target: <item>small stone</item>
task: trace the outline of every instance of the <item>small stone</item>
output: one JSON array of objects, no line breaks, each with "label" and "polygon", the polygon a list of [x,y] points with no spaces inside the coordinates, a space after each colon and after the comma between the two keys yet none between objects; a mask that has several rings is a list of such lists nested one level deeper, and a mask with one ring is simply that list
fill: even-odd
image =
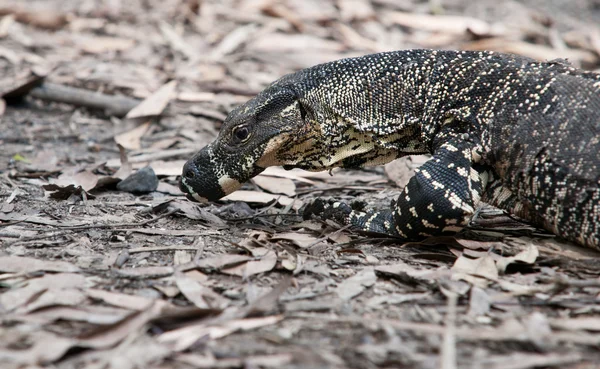
[{"label": "small stone", "polygon": [[148,193],[156,190],[158,186],[159,181],[155,173],[151,167],[145,167],[140,169],[122,181],[117,184],[117,190],[133,193]]}]

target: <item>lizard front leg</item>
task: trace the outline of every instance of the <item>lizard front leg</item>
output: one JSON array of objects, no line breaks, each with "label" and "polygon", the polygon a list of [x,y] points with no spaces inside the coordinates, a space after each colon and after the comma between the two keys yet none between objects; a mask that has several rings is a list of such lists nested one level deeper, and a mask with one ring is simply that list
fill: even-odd
[{"label": "lizard front leg", "polygon": [[455,233],[468,224],[479,202],[487,181],[487,172],[485,167],[473,162],[471,146],[473,145],[455,138],[438,147],[431,159],[415,171],[415,175],[408,183],[392,208],[379,211],[358,209],[344,203],[326,201],[318,199],[306,207],[303,214],[305,218],[316,217],[324,220],[330,219],[358,230],[388,234],[408,239],[421,239],[428,236]]}]

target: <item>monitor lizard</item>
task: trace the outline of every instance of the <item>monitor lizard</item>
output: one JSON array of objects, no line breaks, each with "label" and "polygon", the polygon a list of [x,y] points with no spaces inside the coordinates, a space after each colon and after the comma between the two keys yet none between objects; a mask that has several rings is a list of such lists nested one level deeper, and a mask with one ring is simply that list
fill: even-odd
[{"label": "monitor lizard", "polygon": [[284,76],[228,115],[216,140],[194,155],[184,166],[180,186],[190,199],[197,201],[214,201],[234,191],[243,183],[270,166],[320,171],[335,167],[352,168],[383,164],[405,155],[430,153],[433,157],[419,168],[389,209],[366,209],[331,200],[317,199],[305,207],[303,216],[332,219],[360,230],[389,234],[409,240],[457,232],[467,225],[480,202],[487,202],[570,241],[600,250],[600,74],[578,69],[561,60],[542,62],[519,56],[493,52],[424,50],[418,49],[375,54],[325,63]]}]

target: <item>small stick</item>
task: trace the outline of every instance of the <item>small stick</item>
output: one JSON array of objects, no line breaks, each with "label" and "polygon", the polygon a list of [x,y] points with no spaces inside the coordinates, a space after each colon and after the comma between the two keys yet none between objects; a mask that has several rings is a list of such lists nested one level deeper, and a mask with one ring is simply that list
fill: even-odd
[{"label": "small stick", "polygon": [[140,100],[128,97],[109,95],[84,89],[52,83],[44,82],[43,84],[30,90],[28,95],[41,100],[65,103],[73,105],[96,109],[101,109],[105,110],[107,114],[122,117],[126,115],[131,109],[139,104]]}]

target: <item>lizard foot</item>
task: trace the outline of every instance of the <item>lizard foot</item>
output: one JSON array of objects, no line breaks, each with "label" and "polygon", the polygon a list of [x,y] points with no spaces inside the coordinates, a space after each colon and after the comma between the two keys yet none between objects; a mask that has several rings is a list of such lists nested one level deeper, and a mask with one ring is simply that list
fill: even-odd
[{"label": "lizard foot", "polygon": [[302,210],[304,220],[316,218],[324,221],[327,220],[332,220],[342,225],[346,225],[349,224],[350,216],[354,208],[344,202],[337,202],[332,199],[326,199],[318,198],[307,204]]},{"label": "lizard foot", "polygon": [[309,219],[316,218],[322,220],[332,220],[342,225],[350,225],[352,229],[363,231],[373,232],[392,235],[396,235],[393,224],[393,218],[392,211],[388,209],[380,211],[374,211],[366,209],[366,203],[361,201],[355,201],[349,204],[342,202],[338,202],[331,199],[322,199],[318,198],[305,206],[303,210],[303,219]]}]

